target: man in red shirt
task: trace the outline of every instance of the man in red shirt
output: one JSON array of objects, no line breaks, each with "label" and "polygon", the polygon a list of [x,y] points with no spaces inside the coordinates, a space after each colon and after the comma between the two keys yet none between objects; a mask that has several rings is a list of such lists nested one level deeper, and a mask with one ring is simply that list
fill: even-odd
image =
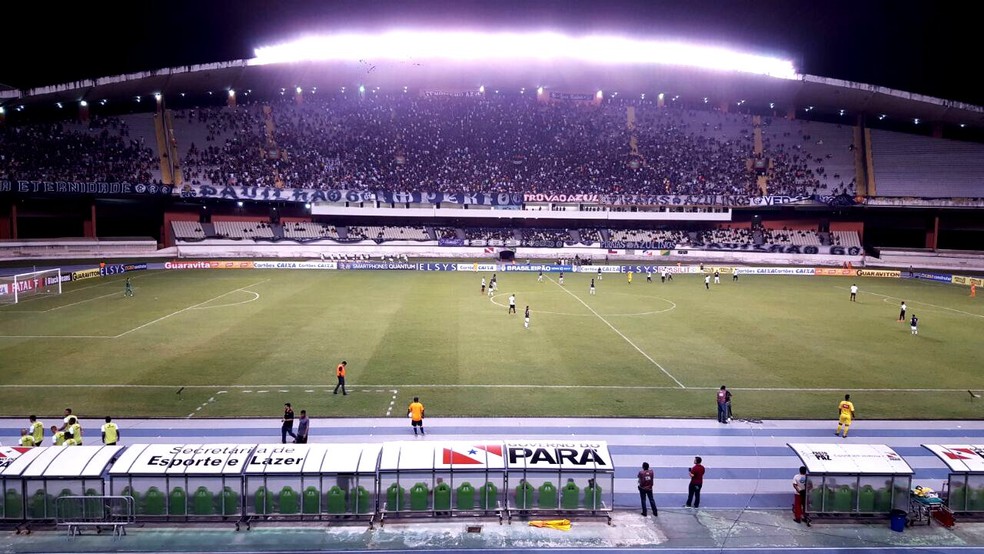
[{"label": "man in red shirt", "polygon": [[654,472],[651,470],[648,462],[642,463],[642,469],[638,474],[638,489],[640,494],[642,506],[642,516],[647,517],[647,499],[652,509],[654,517],[658,517],[658,513],[653,494]]},{"label": "man in red shirt", "polygon": [[685,507],[699,508],[700,498],[700,493],[702,486],[705,469],[701,464],[702,458],[698,456],[694,461],[694,466],[689,470],[690,478],[687,501]]}]

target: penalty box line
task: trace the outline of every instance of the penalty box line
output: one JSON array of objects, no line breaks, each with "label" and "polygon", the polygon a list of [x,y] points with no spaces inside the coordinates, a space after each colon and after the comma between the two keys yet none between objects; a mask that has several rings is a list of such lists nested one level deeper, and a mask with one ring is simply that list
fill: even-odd
[{"label": "penalty box line", "polygon": [[660,364],[656,361],[603,317],[576,295],[561,285],[551,277],[547,278],[566,293],[574,298],[597,317],[606,325],[648,360],[657,367],[667,376],[681,388],[686,389],[687,387],[670,373]]},{"label": "penalty box line", "polygon": [[0,339],[5,338],[15,339],[24,338],[59,339],[61,338],[74,339],[119,339],[129,334],[174,316],[200,307],[228,295],[268,282],[271,279],[267,279],[229,291],[207,300],[199,303],[176,311],[143,324],[116,335],[0,335]]}]

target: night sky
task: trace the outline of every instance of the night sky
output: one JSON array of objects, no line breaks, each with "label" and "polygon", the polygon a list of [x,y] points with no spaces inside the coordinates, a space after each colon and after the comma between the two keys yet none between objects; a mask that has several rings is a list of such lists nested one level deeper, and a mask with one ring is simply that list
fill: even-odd
[{"label": "night sky", "polygon": [[413,27],[497,30],[559,30],[570,34],[615,33],[645,38],[686,39],[791,59],[801,73],[868,83],[984,106],[984,87],[973,86],[953,68],[975,71],[983,64],[977,59],[980,29],[976,18],[954,1],[874,0],[688,0],[684,1],[574,0],[488,0],[484,1],[388,0],[303,1],[291,0],[133,0],[126,2],[93,3],[99,8],[63,9],[69,3],[19,2],[2,10],[3,27],[11,38],[0,62],[0,83],[19,89],[151,69],[253,57],[254,47],[285,41],[305,33],[335,30],[379,30],[395,27]]}]

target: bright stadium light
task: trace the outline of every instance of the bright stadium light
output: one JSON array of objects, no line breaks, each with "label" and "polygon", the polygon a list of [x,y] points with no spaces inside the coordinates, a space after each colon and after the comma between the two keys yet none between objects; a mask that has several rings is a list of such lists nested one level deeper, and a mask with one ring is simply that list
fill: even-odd
[{"label": "bright stadium light", "polygon": [[481,85],[479,88],[479,93],[483,94],[485,93],[485,89],[484,85]]},{"label": "bright stadium light", "polygon": [[603,92],[602,90],[598,90],[596,93],[596,98],[601,99],[603,98]]},{"label": "bright stadium light", "polygon": [[668,41],[631,39],[626,37],[595,35],[575,37],[553,32],[503,33],[452,31],[396,30],[374,34],[344,33],[304,37],[288,43],[257,48],[249,65],[261,65],[307,61],[346,61],[356,63],[368,60],[416,61],[422,59],[473,62],[516,61],[548,62],[569,61],[610,65],[628,64],[684,66],[756,74],[794,80],[798,77],[791,61],[717,47]]},{"label": "bright stadium light", "polygon": [[300,86],[296,86],[298,87],[295,87],[295,92],[296,94],[300,94],[302,93],[302,89]]},{"label": "bright stadium light", "polygon": [[665,96],[665,94],[661,92],[661,93],[658,94],[658,99],[660,100],[664,100]]},{"label": "bright stadium light", "polygon": [[161,93],[157,92],[158,93],[154,93],[154,97],[156,101],[160,101],[162,97]]},{"label": "bright stadium light", "polygon": [[80,102],[80,106],[83,107],[87,107],[88,105],[87,101],[83,100],[81,101]]}]

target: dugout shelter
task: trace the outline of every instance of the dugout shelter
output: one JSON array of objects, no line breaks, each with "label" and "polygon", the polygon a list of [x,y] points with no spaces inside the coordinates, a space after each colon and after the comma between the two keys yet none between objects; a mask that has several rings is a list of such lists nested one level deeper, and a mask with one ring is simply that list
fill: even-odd
[{"label": "dugout shelter", "polygon": [[251,519],[262,518],[292,519],[361,518],[372,520],[376,507],[376,469],[382,445],[378,444],[259,444],[255,449],[246,467],[245,476],[246,501],[245,512]]},{"label": "dugout shelter", "polygon": [[950,510],[956,513],[971,514],[979,515],[984,514],[984,445],[979,444],[975,445],[968,444],[956,445],[922,444],[922,446],[931,452],[946,464],[949,471],[948,477],[942,488],[942,493]]},{"label": "dugout shelter", "polygon": [[128,446],[109,470],[110,494],[134,497],[136,520],[222,520],[233,517],[238,519],[242,513],[244,470],[255,448],[255,444],[139,444]]},{"label": "dugout shelter", "polygon": [[811,516],[887,516],[895,509],[908,511],[913,470],[903,458],[887,445],[867,444],[843,444],[837,443],[815,444],[787,443],[807,468],[808,476],[807,514]]}]

